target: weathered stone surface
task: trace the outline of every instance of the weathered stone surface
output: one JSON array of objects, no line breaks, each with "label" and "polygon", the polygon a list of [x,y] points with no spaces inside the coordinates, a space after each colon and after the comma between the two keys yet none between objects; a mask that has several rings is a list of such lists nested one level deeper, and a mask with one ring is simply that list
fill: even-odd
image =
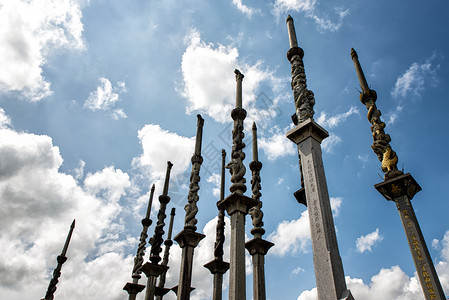
[{"label": "weathered stone surface", "polygon": [[261,238],[256,237],[246,243],[245,246],[246,248],[252,256],[253,268],[253,300],[266,300],[265,275],[264,266],[265,262],[264,258],[268,251],[274,244]]},{"label": "weathered stone surface", "polygon": [[127,291],[129,295],[129,300],[133,300],[136,299],[136,295],[144,289],[145,289],[145,285],[143,285],[136,283],[132,283],[128,282],[124,287],[123,290]]},{"label": "weathered stone surface", "polygon": [[180,270],[179,287],[178,285],[177,298],[179,300],[185,300],[190,299],[191,286],[193,265],[194,251],[195,248],[198,244],[206,235],[197,232],[185,229],[178,234],[174,239],[179,245],[182,249],[182,256]]},{"label": "weathered stone surface", "polygon": [[399,176],[375,185],[375,188],[387,199],[396,203],[414,262],[425,298],[426,300],[435,299],[446,299],[425,241],[414,211],[411,200],[415,194],[422,189],[408,172],[407,174]]},{"label": "weathered stone surface", "polygon": [[298,145],[298,149],[300,153],[303,173],[312,240],[313,256],[318,296],[319,300],[339,299],[342,294],[347,291],[342,262],[339,253],[327,186],[322,159],[321,145],[321,141],[328,136],[327,132],[312,120],[308,120],[288,132],[287,137]]}]

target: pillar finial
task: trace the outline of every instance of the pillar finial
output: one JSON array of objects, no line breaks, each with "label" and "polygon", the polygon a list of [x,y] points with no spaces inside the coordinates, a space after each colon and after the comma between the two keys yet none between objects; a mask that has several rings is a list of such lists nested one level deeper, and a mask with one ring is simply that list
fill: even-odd
[{"label": "pillar finial", "polygon": [[290,16],[287,20],[287,24],[290,43],[290,48],[287,53],[287,57],[291,65],[291,72],[292,78],[291,87],[294,93],[295,113],[292,117],[294,124],[297,125],[308,120],[313,119],[314,112],[313,108],[315,103],[314,93],[310,90],[307,89],[306,78],[303,61],[304,52],[297,44],[295,31],[293,23],[293,20]]},{"label": "pillar finial", "polygon": [[391,139],[390,135],[385,133],[386,124],[381,121],[381,111],[377,109],[377,107],[375,103],[377,99],[377,93],[373,90],[369,88],[359,62],[357,53],[352,47],[351,52],[351,56],[353,60],[362,91],[360,94],[360,100],[366,107],[368,111],[367,117],[369,122],[372,124],[371,128],[373,140],[373,144],[371,147],[377,156],[381,164],[382,171],[385,173],[384,180],[391,179],[404,174],[397,167],[398,159],[397,155],[390,145]]},{"label": "pillar finial", "polygon": [[368,92],[369,90],[368,84],[367,82],[361,66],[359,62],[357,52],[353,49],[355,48],[351,48],[351,57],[354,63],[359,81],[360,86],[363,92]]},{"label": "pillar finial", "polygon": [[266,231],[262,228],[263,224],[263,213],[261,209],[262,207],[262,203],[260,199],[261,195],[261,184],[260,171],[262,167],[262,163],[258,161],[257,136],[257,129],[255,121],[252,128],[253,138],[253,160],[249,166],[252,173],[251,184],[252,198],[257,201],[257,205],[249,209],[249,213],[251,217],[253,226],[251,232],[256,238],[260,238]]},{"label": "pillar finial", "polygon": [[53,300],[54,298],[54,293],[56,292],[57,288],[56,286],[59,281],[59,277],[61,276],[61,271],[63,263],[67,260],[67,259],[66,255],[71,238],[73,231],[75,227],[75,220],[73,220],[62,251],[60,255],[58,256],[57,257],[57,266],[54,271],[52,279],[51,279],[44,299],[47,300]]},{"label": "pillar finial", "polygon": [[198,193],[199,189],[200,175],[199,176],[201,166],[203,159],[201,155],[201,148],[202,132],[204,123],[204,119],[202,119],[201,115],[198,115],[198,121],[196,141],[195,152],[191,159],[192,165],[192,169],[190,179],[189,191],[188,196],[188,201],[184,208],[185,212],[186,212],[184,229],[195,231],[198,230],[196,226],[197,222],[196,216],[198,212],[197,202],[199,201],[199,197]]},{"label": "pillar finial", "polygon": [[298,46],[295,29],[293,19],[289,14],[286,21],[286,23],[287,23],[289,39],[290,48],[298,47]]},{"label": "pillar finial", "polygon": [[165,211],[168,203],[169,203],[170,199],[168,195],[168,191],[170,176],[170,172],[173,165],[169,160],[167,164],[166,176],[165,179],[163,195],[159,196],[160,208],[158,214],[158,218],[153,237],[151,239],[151,250],[150,261],[154,264],[158,264],[161,259],[160,254],[162,250],[161,246],[163,242],[164,227],[165,225],[164,221],[166,217]]},{"label": "pillar finial", "polygon": [[236,87],[236,108],[242,108],[242,83],[244,76],[238,69],[235,69],[234,71],[236,79],[237,84]]},{"label": "pillar finial", "polygon": [[163,196],[167,196],[168,194],[169,183],[170,173],[171,169],[173,165],[170,161],[167,161],[167,167],[165,181],[164,183]]}]

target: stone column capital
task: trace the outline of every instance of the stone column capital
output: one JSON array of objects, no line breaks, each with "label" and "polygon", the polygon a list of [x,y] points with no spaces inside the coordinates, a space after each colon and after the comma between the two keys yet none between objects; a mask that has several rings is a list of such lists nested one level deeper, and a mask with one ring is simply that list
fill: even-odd
[{"label": "stone column capital", "polygon": [[173,238],[178,243],[181,248],[183,248],[187,246],[195,248],[201,240],[205,238],[205,235],[191,230],[185,229]]},{"label": "stone column capital", "polygon": [[128,282],[123,288],[123,290],[127,291],[129,295],[136,295],[142,291],[145,287],[145,285],[140,285],[142,284]]},{"label": "stone column capital", "polygon": [[144,272],[147,277],[148,277],[152,276],[157,277],[168,270],[170,268],[167,266],[165,266],[148,262],[142,266],[141,271]]},{"label": "stone column capital", "polygon": [[238,211],[246,215],[251,207],[258,205],[258,201],[249,197],[235,193],[232,193],[227,197],[223,200],[217,203],[218,208],[221,209],[225,209],[230,216],[233,214]]},{"label": "stone column capital", "polygon": [[258,254],[266,255],[269,249],[274,246],[274,243],[265,240],[261,238],[253,238],[253,239],[245,243],[245,247],[249,252],[251,255]]},{"label": "stone column capital", "polygon": [[406,173],[408,174],[401,175],[392,179],[387,180],[382,182],[375,185],[374,186],[387,200],[392,201],[401,197],[406,196],[410,201],[414,196],[417,193],[421,190],[420,186],[415,180],[410,173]]},{"label": "stone column capital", "polygon": [[203,266],[206,268],[212,273],[210,274],[222,274],[226,273],[230,266],[231,265],[227,262],[222,261],[220,260],[214,259]]},{"label": "stone column capital", "polygon": [[329,133],[312,119],[309,119],[300,123],[294,128],[287,132],[286,137],[298,145],[303,141],[310,137],[314,138],[316,140],[320,143],[329,136]]},{"label": "stone column capital", "polygon": [[155,287],[155,296],[163,296],[167,294],[171,289],[162,287]]}]

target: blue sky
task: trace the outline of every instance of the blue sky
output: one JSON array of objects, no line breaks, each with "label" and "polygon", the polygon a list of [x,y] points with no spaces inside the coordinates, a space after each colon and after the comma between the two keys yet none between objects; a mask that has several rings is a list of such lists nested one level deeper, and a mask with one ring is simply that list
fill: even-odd
[{"label": "blue sky", "polygon": [[[76,217],[77,223],[56,295],[57,299],[123,299],[127,293],[121,289],[131,278],[132,266],[151,184],[156,183],[156,196],[161,194],[166,161],[173,161],[169,208],[176,207],[175,234],[182,230],[190,167],[196,131],[196,113],[205,118],[198,221],[198,228],[208,236],[196,249],[192,299],[210,299],[212,276],[201,266],[212,259],[221,148],[230,153],[232,122],[230,112],[235,102],[235,67],[243,73],[243,106],[248,112],[245,128],[247,146],[251,143],[250,123],[257,121],[259,140],[259,159],[262,163],[262,197],[266,238],[276,244],[266,256],[267,299],[315,299],[316,294],[307,211],[291,196],[299,187],[299,172],[296,148],[284,135],[292,127],[290,116],[295,112],[290,86],[290,65],[285,55],[289,47],[285,19],[289,13],[294,18],[299,45],[303,48],[308,87],[316,95],[315,120],[330,132],[330,137],[323,142],[323,158],[342,260],[348,284],[356,299],[423,299],[411,256],[395,205],[385,200],[372,186],[383,180],[380,163],[370,147],[372,140],[366,109],[359,100],[359,86],[350,53],[351,46],[356,49],[369,84],[378,94],[377,104],[399,159],[398,167],[412,174],[423,190],[414,197],[413,205],[445,292],[449,295],[449,206],[445,187],[449,181],[445,122],[449,99],[444,91],[449,79],[448,66],[449,2],[441,0],[424,5],[421,1],[326,1],[306,0],[151,1],[54,0],[24,1],[0,1],[0,191],[0,240],[3,250],[0,260],[0,294],[3,299],[26,299],[44,295],[71,222]],[[172,248],[167,286],[176,286],[179,274],[180,250],[175,244]],[[248,296],[252,293],[251,262],[247,261]],[[153,222],[159,206],[155,202],[152,213]],[[250,222],[247,218],[247,237],[251,239]],[[247,165],[251,159],[251,147],[247,148]],[[230,181],[227,173],[226,188]]]}]

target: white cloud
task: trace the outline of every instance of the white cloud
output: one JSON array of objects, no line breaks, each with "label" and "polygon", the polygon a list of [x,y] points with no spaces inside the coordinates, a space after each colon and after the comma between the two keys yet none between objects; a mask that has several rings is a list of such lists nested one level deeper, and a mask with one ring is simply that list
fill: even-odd
[{"label": "white cloud", "polygon": [[305,272],[305,270],[303,268],[299,267],[296,268],[292,271],[293,272],[291,273],[296,275],[300,273],[301,272]]},{"label": "white cloud", "polygon": [[[122,242],[118,235],[123,234],[124,227],[120,217],[122,209],[118,202],[121,197],[125,195],[130,184],[128,175],[120,170],[110,167],[87,175],[83,185],[79,185],[72,176],[59,171],[63,161],[58,147],[54,146],[50,137],[28,133],[22,133],[9,129],[0,129],[0,154],[3,159],[0,165],[0,242],[4,246],[0,261],[0,293],[4,297],[12,300],[44,296],[53,270],[56,265],[56,256],[60,253],[72,219],[77,218],[76,226],[68,252],[68,261],[64,264],[62,277],[56,294],[62,299],[95,299],[104,298],[117,299],[123,297],[121,289],[132,269],[132,256],[124,257],[125,250],[136,243],[136,239],[125,236]],[[26,286],[25,290],[17,287]],[[117,275],[110,278],[110,274]]]},{"label": "white cloud", "polygon": [[415,62],[401,75],[397,79],[394,87],[391,92],[392,97],[405,97],[409,95],[419,96],[424,89],[426,84],[430,81],[436,81],[436,71],[439,65],[436,66],[432,65],[432,60],[436,57],[434,55],[425,61],[427,62],[421,64]]},{"label": "white cloud", "polygon": [[0,71],[0,86],[3,93],[15,92],[23,98],[33,102],[53,94],[48,83],[43,75],[43,67],[51,53],[59,49],[72,49],[81,50],[85,47],[82,39],[83,25],[81,21],[82,14],[79,2],[71,0],[43,0],[41,1],[3,1],[0,7],[0,63],[2,67]]},{"label": "white cloud", "polygon": [[320,17],[317,13],[317,6],[318,2],[315,0],[276,0],[274,4],[273,13],[277,18],[285,14],[290,11],[302,12],[307,17],[314,20],[320,30],[327,30],[333,32],[338,31],[342,25],[344,18],[350,13],[349,9],[344,9],[340,7],[335,7],[334,9],[337,16],[337,21],[333,21],[327,17]]},{"label": "white cloud", "polygon": [[137,167],[147,168],[150,178],[154,180],[163,180],[165,177],[167,165],[167,161],[171,161],[173,164],[171,171],[171,177],[176,176],[185,172],[190,164],[190,160],[194,151],[195,137],[188,138],[163,129],[158,125],[148,124],[138,131],[138,137],[143,151],[142,155],[133,159],[133,164]]},{"label": "white cloud", "polygon": [[221,175],[217,174],[218,173],[213,173],[208,179],[207,177],[207,182],[213,183],[215,186],[212,191],[213,194],[217,199],[220,195],[220,189],[221,179]]},{"label": "white cloud", "polygon": [[264,151],[270,161],[287,155],[294,155],[296,152],[295,147],[293,142],[288,139],[285,135],[286,130],[281,130],[277,127],[272,130],[273,134],[269,137],[263,137],[259,139],[258,144],[260,148]]},{"label": "white cloud", "polygon": [[371,251],[372,246],[377,243],[383,240],[383,237],[379,234],[379,230],[378,228],[373,232],[368,234],[357,238],[356,245],[357,251],[361,253],[365,252],[366,251]]},{"label": "white cloud", "polygon": [[322,144],[322,148],[325,152],[330,153],[332,153],[336,145],[337,146],[340,142],[341,144],[342,139],[338,136],[332,133],[330,133],[329,137],[323,140]]},{"label": "white cloud", "polygon": [[276,245],[270,250],[269,254],[280,256],[284,256],[288,253],[293,254],[300,252],[307,252],[310,244],[310,228],[309,221],[308,212],[307,210],[301,213],[300,219],[289,221],[283,221],[277,226],[276,230],[269,235],[268,239]]},{"label": "white cloud", "polygon": [[[394,266],[388,269],[381,269],[380,272],[371,278],[371,282],[367,285],[361,279],[346,277],[347,285],[355,299],[373,300],[378,299],[407,300],[415,300],[424,299],[420,285],[415,276],[411,278],[397,266]],[[315,287],[311,290],[305,291],[301,293],[297,300],[317,300],[317,292]]]},{"label": "white cloud", "polygon": [[332,128],[337,127],[340,123],[345,121],[348,117],[354,114],[359,114],[359,111],[357,107],[353,106],[351,106],[349,110],[347,112],[335,115],[336,116],[327,117],[326,113],[323,110],[317,120],[317,122],[322,126]]},{"label": "white cloud", "polygon": [[84,175],[84,168],[86,163],[82,160],[79,161],[79,166],[73,170],[74,178],[78,180],[79,179],[81,179]]},{"label": "white cloud", "polygon": [[[365,284],[362,279],[354,278],[346,275],[346,282],[348,287],[351,291],[355,299],[373,300],[380,299],[405,300],[424,300],[421,286],[415,272],[414,276],[410,277],[398,266],[393,266],[390,268],[382,268],[379,273],[373,276],[368,284]],[[435,266],[442,286],[446,293],[449,289],[449,231],[447,231],[442,241],[443,248],[440,253],[443,260],[436,263]],[[301,292],[297,300],[317,300],[317,294],[316,287],[312,289]]]},{"label": "white cloud", "polygon": [[274,99],[268,104],[266,109],[256,109],[256,93],[261,83],[265,81],[272,86],[273,91],[278,91],[282,83],[281,79],[274,77],[273,72],[262,68],[262,62],[251,65],[238,61],[238,52],[237,48],[230,46],[207,44],[201,40],[200,34],[196,29],[192,29],[185,39],[187,46],[182,58],[182,67],[183,83],[179,90],[180,94],[188,100],[186,110],[189,114],[195,111],[208,115],[215,120],[222,123],[231,121],[230,112],[235,106],[235,93],[236,85],[234,69],[238,68],[245,76],[243,83],[243,106],[248,112],[247,122],[262,120],[266,123],[278,113],[276,109],[279,99]]},{"label": "white cloud", "polygon": [[337,217],[340,211],[341,206],[342,202],[343,199],[340,197],[330,197],[330,201],[331,207],[333,214],[334,217]]},{"label": "white cloud", "polygon": [[242,3],[242,0],[232,0],[232,3],[236,6],[238,10],[249,17],[251,17],[254,13],[259,12],[260,12],[260,10],[252,8],[247,6]]},{"label": "white cloud", "polygon": [[[112,109],[116,104],[119,100],[119,93],[126,93],[126,87],[124,82],[118,82],[116,87],[113,87],[110,81],[106,78],[101,77],[99,80],[99,84],[95,91],[89,93],[89,95],[84,104],[84,107],[89,109],[93,111],[102,110],[108,111]],[[113,118],[117,120],[121,118],[126,118],[126,115],[122,109],[115,109],[111,114]]]},{"label": "white cloud", "polygon": [[7,115],[2,107],[0,107],[0,129],[4,129],[11,125],[11,121],[8,115]]}]

